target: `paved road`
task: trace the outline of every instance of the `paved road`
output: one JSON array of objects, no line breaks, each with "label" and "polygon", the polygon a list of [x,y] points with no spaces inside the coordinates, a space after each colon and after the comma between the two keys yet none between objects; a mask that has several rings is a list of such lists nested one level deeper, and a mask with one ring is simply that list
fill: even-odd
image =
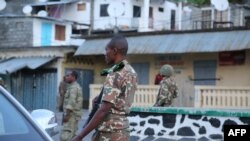
[{"label": "paved road", "polygon": [[[89,114],[89,111],[86,109],[84,109],[82,117],[79,123],[78,128],[79,129],[78,132],[79,132],[83,125],[86,121]],[[62,113],[56,113],[57,118],[58,120],[58,124],[60,124],[62,120]],[[90,141],[93,133],[92,131],[88,136],[84,138],[84,140],[89,141]],[[60,133],[52,137],[54,140],[55,141],[60,141],[59,137]],[[60,128],[61,130],[61,125]]]}]

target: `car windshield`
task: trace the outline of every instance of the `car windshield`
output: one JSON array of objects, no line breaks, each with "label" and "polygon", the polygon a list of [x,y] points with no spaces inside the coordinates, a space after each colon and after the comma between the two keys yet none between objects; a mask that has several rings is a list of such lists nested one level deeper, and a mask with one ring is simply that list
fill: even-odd
[{"label": "car windshield", "polygon": [[41,134],[39,134],[38,130],[36,130],[28,120],[5,96],[0,90],[0,104],[1,102],[0,111],[0,141],[25,141],[32,140],[39,141],[43,141],[45,140]]}]

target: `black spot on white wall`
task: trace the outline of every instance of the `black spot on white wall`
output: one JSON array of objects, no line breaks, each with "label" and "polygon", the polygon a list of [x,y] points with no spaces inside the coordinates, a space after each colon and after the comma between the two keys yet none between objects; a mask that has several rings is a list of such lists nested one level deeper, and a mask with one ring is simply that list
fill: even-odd
[{"label": "black spot on white wall", "polygon": [[185,119],[185,115],[181,115],[181,118],[180,123],[184,123],[183,122]]},{"label": "black spot on white wall", "polygon": [[162,122],[163,120],[163,126],[166,128],[173,128],[175,126],[176,120],[176,116],[178,115],[170,114],[164,114],[162,118],[163,118]]},{"label": "black spot on white wall", "polygon": [[153,124],[159,125],[160,123],[161,122],[157,119],[150,118],[148,121],[148,123]]},{"label": "black spot on white wall", "polygon": [[201,126],[197,123],[193,123],[193,124],[195,127],[199,127]]},{"label": "black spot on white wall", "polygon": [[203,125],[199,130],[199,134],[206,134],[206,129]]},{"label": "black spot on white wall", "polygon": [[144,126],[145,125],[145,121],[141,121],[140,124],[140,126]]},{"label": "black spot on white wall", "polygon": [[172,136],[175,135],[175,131],[172,131],[168,134]]},{"label": "black spot on white wall", "polygon": [[131,121],[130,126],[137,126],[137,123],[136,122],[132,122]]},{"label": "black spot on white wall", "polygon": [[133,128],[129,131],[132,132],[136,131],[135,128]]},{"label": "black spot on white wall", "polygon": [[248,117],[240,117],[239,120],[243,122],[245,124],[246,124],[250,125],[250,118]]},{"label": "black spot on white wall", "polygon": [[165,130],[161,130],[161,132],[165,133],[167,131]]},{"label": "black spot on white wall", "polygon": [[223,136],[220,134],[213,134],[209,136],[211,139],[215,139],[215,140],[219,139],[223,139]]},{"label": "black spot on white wall", "polygon": [[156,135],[161,136],[163,136],[163,134],[164,133],[160,132]]},{"label": "black spot on white wall", "polygon": [[215,118],[210,118],[212,119],[209,119],[210,124],[214,127],[217,128],[219,128],[221,123],[219,122],[221,121]]},{"label": "black spot on white wall", "polygon": [[145,130],[144,135],[154,135],[155,133],[154,134],[154,129],[153,128],[149,128],[149,127]]},{"label": "black spot on white wall", "polygon": [[222,132],[224,132],[224,125],[237,125],[237,123],[235,121],[228,119],[226,120],[225,120],[224,124],[222,126]]},{"label": "black spot on white wall", "polygon": [[177,135],[182,136],[195,136],[195,134],[191,128],[189,127],[183,127],[179,129],[178,128]]},{"label": "black spot on white wall", "polygon": [[205,117],[201,120],[204,121],[208,121],[208,119],[209,118]]},{"label": "black spot on white wall", "polygon": [[188,118],[191,119],[198,120],[202,118],[202,116],[200,115],[188,115]]}]

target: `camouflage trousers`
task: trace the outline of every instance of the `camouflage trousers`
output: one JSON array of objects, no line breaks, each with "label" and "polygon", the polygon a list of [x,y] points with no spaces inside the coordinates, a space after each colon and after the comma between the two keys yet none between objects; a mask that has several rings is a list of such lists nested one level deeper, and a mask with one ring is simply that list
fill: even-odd
[{"label": "camouflage trousers", "polygon": [[68,122],[64,122],[63,125],[61,132],[60,139],[60,141],[71,141],[71,140],[76,134],[78,126],[78,122],[80,118],[77,118],[72,116],[72,118],[71,116]]},{"label": "camouflage trousers", "polygon": [[125,129],[126,130],[119,130],[116,132],[107,132],[97,131],[93,134],[92,141],[128,141],[129,139],[129,131]]}]

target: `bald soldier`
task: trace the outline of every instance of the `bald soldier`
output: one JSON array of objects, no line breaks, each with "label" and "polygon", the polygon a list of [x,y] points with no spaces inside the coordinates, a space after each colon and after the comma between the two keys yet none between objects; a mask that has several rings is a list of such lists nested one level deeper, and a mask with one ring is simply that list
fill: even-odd
[{"label": "bald soldier", "polygon": [[160,83],[160,87],[158,92],[156,104],[155,102],[154,106],[163,106],[161,107],[167,106],[171,106],[172,103],[174,98],[176,98],[178,94],[178,88],[174,78],[174,71],[173,66],[165,64],[167,65],[163,65],[160,69],[160,75],[164,76],[163,77]]},{"label": "bald soldier", "polygon": [[[106,53],[105,57],[107,65],[112,65],[111,69],[108,72],[108,74],[104,83],[103,94],[100,107],[96,112],[93,117],[90,121],[83,129],[72,141],[80,141],[89,133],[94,129],[97,129],[92,138],[92,141],[129,141],[129,122],[127,117],[130,111],[130,107],[133,101],[135,92],[137,88],[137,74],[129,63],[126,59],[126,56],[128,48],[128,44],[126,39],[122,36],[116,34],[107,45],[105,49]],[[123,67],[119,69],[113,70],[118,67],[115,66],[120,66],[121,62]]]}]

